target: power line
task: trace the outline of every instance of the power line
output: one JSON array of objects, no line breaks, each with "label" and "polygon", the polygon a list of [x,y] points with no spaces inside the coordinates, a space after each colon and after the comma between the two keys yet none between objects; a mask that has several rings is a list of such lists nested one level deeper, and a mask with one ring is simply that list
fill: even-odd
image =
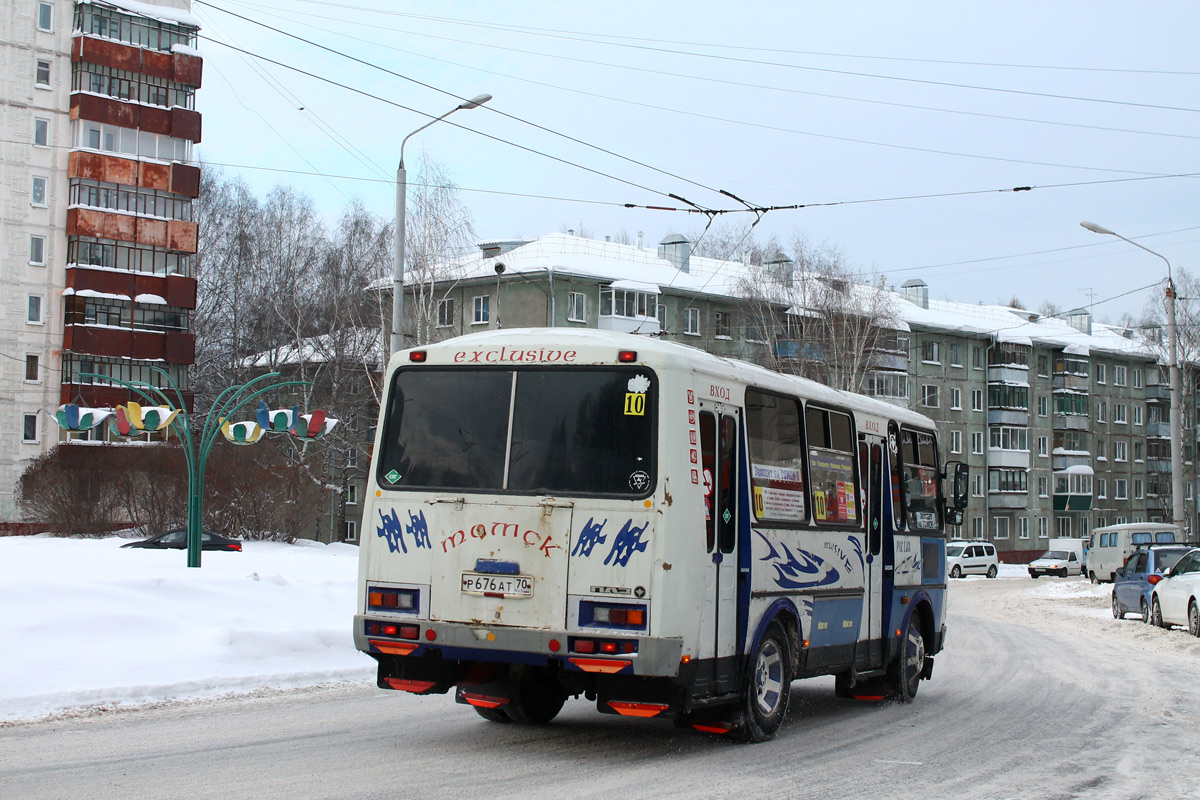
[{"label": "power line", "polygon": [[[1151,109],[1200,113],[1200,109],[1105,99],[1001,88],[860,72],[710,54],[690,52],[642,44],[629,44],[613,41],[609,46],[705,59],[817,72],[900,82],[1009,94]],[[598,43],[576,34],[572,35],[556,33],[535,33],[539,36],[590,43]],[[421,16],[345,5],[339,7],[373,13],[420,18]],[[433,20],[460,24],[474,24],[481,27],[504,30],[504,27],[480,23],[465,23],[447,18],[428,18]]]}]

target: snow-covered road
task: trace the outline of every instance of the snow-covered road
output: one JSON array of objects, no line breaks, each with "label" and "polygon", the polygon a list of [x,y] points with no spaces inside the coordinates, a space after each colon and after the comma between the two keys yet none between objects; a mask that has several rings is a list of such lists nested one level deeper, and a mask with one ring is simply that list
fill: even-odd
[{"label": "snow-covered road", "polygon": [[572,701],[553,724],[540,728],[487,723],[449,697],[415,697],[355,683],[192,702],[0,727],[0,784],[6,797],[372,798],[393,797],[585,798],[804,797],[825,798],[1200,797],[1194,768],[1200,755],[1200,643],[1182,631],[1160,631],[1133,620],[1115,621],[1108,610],[1107,587],[1069,580],[1012,578],[953,581],[947,650],[912,706],[866,704],[834,699],[831,678],[795,683],[791,713],[775,741],[751,747],[674,728],[670,723],[601,716],[585,701]]}]

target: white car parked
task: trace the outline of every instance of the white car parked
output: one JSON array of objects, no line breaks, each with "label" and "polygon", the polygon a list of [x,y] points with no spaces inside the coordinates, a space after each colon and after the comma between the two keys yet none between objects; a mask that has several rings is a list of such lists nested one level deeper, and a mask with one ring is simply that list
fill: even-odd
[{"label": "white car parked", "polygon": [[1060,577],[1065,577],[1082,574],[1082,565],[1076,552],[1072,550],[1050,550],[1029,564],[1028,569],[1030,576],[1035,579],[1045,575],[1056,575]]},{"label": "white car parked", "polygon": [[1200,638],[1200,547],[1191,550],[1178,561],[1175,566],[1164,573],[1165,577],[1154,586],[1151,605],[1151,621],[1155,626],[1185,625],[1192,635]]},{"label": "white car parked", "polygon": [[989,578],[995,578],[998,572],[998,559],[995,547],[992,543],[967,541],[952,541],[947,544],[946,553],[947,569],[949,577],[958,578],[968,574],[982,574]]}]

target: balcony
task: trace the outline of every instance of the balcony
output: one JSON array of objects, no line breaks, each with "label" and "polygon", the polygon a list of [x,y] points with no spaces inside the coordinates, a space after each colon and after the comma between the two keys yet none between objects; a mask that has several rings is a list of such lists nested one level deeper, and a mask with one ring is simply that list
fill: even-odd
[{"label": "balcony", "polygon": [[775,342],[775,357],[782,359],[802,359],[808,361],[824,362],[826,356],[824,346],[820,343],[808,341],[782,339]]},{"label": "balcony", "polygon": [[1015,385],[1028,385],[1029,375],[1028,367],[1015,365],[999,364],[987,366],[987,378],[989,382],[1000,382]]},{"label": "balcony", "polygon": [[1053,497],[1053,507],[1054,511],[1063,512],[1084,512],[1092,510],[1092,496],[1083,494],[1055,494]]},{"label": "balcony", "polygon": [[987,421],[989,425],[1007,425],[1021,427],[1028,427],[1029,423],[1029,413],[1027,409],[989,409]]},{"label": "balcony", "polygon": [[989,467],[999,467],[1028,469],[1030,465],[1030,451],[1003,450],[998,448],[989,448],[987,452],[987,463]]},{"label": "balcony", "polygon": [[1055,471],[1065,470],[1071,467],[1085,466],[1092,467],[1092,457],[1089,452],[1077,451],[1067,451],[1062,450],[1052,453],[1052,469]]},{"label": "balcony", "polygon": [[1145,436],[1149,438],[1170,438],[1170,426],[1169,422],[1148,422],[1145,428]]},{"label": "balcony", "polygon": [[1090,389],[1090,381],[1089,376],[1070,373],[1056,373],[1052,379],[1052,389],[1063,389],[1075,391],[1086,392]]},{"label": "balcony", "polygon": [[908,364],[908,358],[906,354],[896,353],[884,351],[877,351],[867,355],[868,370],[884,370],[903,371],[907,372]]},{"label": "balcony", "polygon": [[1151,402],[1164,401],[1169,402],[1170,398],[1170,388],[1169,384],[1148,384],[1145,388],[1146,399]]},{"label": "balcony", "polygon": [[987,497],[987,509],[1023,509],[1029,506],[1028,494],[1019,492],[1013,493],[989,493]]},{"label": "balcony", "polygon": [[1148,458],[1145,463],[1147,472],[1156,473],[1171,473],[1171,461],[1169,457],[1167,458]]},{"label": "balcony", "polygon": [[1077,431],[1089,431],[1090,420],[1088,416],[1076,414],[1061,414],[1057,413],[1052,415],[1052,430]]},{"label": "balcony", "polygon": [[161,361],[177,364],[194,364],[195,352],[194,334],[182,332],[155,332],[73,324],[65,326],[64,339],[64,349],[72,352],[97,356],[124,357],[139,360]]}]

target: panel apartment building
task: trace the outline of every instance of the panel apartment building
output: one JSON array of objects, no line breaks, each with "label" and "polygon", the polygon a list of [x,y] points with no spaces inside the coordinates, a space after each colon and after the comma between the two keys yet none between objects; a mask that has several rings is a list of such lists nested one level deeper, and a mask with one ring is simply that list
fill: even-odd
[{"label": "panel apartment building", "polygon": [[0,248],[4,291],[0,303],[0,462],[0,523],[20,519],[15,494],[20,475],[31,460],[60,440],[57,426],[45,413],[66,402],[106,408],[131,399],[128,391],[87,373],[126,379],[153,379],[149,366],[163,367],[178,381],[190,406],[186,368],[195,360],[190,316],[196,305],[196,284],[190,261],[198,240],[191,204],[198,195],[200,171],[192,163],[192,148],[202,133],[194,96],[201,83],[202,59],[195,48],[199,24],[190,12],[190,0],[94,0],[90,2],[13,0],[0,20],[2,135],[0,139]]}]

